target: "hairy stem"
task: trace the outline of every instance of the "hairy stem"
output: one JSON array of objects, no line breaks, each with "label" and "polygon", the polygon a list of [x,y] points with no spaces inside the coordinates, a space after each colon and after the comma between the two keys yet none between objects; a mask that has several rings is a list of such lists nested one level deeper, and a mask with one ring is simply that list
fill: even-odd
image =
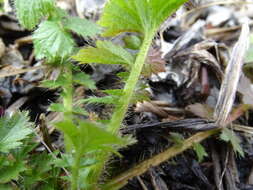
[{"label": "hairy stem", "polygon": [[140,75],[147,56],[149,49],[151,45],[154,34],[153,32],[149,32],[151,33],[145,37],[142,45],[135,62],[131,70],[129,77],[127,81],[123,92],[123,96],[121,97],[112,117],[111,121],[109,125],[109,129],[108,130],[113,133],[117,133],[119,129],[127,111],[131,99],[134,92],[135,87],[138,81]]},{"label": "hairy stem", "polygon": [[77,190],[79,189],[78,185],[79,177],[79,173],[81,158],[82,155],[81,154],[80,155],[81,151],[77,151],[75,154],[74,166],[73,164],[72,169],[71,184],[71,190]]},{"label": "hairy stem", "polygon": [[72,68],[71,64],[67,64],[64,69],[65,69],[65,73],[66,79],[65,85],[63,87],[63,94],[64,92],[63,99],[63,105],[65,110],[64,115],[64,120],[68,120],[72,121],[73,115],[72,117],[73,105],[73,94],[72,77]]},{"label": "hairy stem", "polygon": [[[66,80],[63,87],[63,104],[65,112],[64,113],[64,120],[67,121],[73,121],[73,112],[72,114],[73,108],[73,90],[72,71],[72,65],[70,64],[66,64],[66,65],[64,68],[64,69]],[[80,151],[76,150],[74,154],[74,163],[72,166],[71,185],[71,190],[78,190],[79,173],[81,156]],[[71,152],[72,150],[70,149],[68,140],[65,136],[64,140],[66,147],[67,152]]]},{"label": "hairy stem", "polygon": [[103,187],[103,189],[108,190],[110,190],[116,187],[119,188],[127,184],[128,180],[129,180],[146,172],[149,168],[154,167],[181,153],[186,150],[192,147],[194,143],[198,143],[215,134],[219,132],[221,130],[219,129],[215,129],[208,131],[204,132],[200,132],[183,141],[182,146],[175,145],[169,148],[163,152],[145,161],[144,161],[133,168],[127,171],[113,179],[107,184]]}]

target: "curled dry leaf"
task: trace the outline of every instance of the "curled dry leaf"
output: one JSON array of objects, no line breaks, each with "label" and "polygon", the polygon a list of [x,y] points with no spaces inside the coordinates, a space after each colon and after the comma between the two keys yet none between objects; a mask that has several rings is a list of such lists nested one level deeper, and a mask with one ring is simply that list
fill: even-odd
[{"label": "curled dry leaf", "polygon": [[146,64],[144,66],[142,73],[142,75],[148,77],[152,75],[153,74],[157,74],[161,72],[165,72],[166,71],[165,64],[166,66],[166,62],[162,57],[162,52],[154,48],[150,48],[147,59]]}]

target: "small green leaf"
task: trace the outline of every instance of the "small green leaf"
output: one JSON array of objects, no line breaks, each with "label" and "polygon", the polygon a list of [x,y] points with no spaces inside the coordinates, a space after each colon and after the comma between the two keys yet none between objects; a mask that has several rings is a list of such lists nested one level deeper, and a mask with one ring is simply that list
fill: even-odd
[{"label": "small green leaf", "polygon": [[[101,127],[93,123],[86,122],[82,121],[79,122],[80,131],[80,135],[82,139],[82,144],[86,152],[103,150],[104,149],[103,147],[105,146],[112,147],[116,145],[125,145],[126,143],[124,139],[122,139],[116,135],[110,133]],[[85,145],[86,143],[86,147]]]},{"label": "small green leaf", "polygon": [[228,129],[229,128],[224,128],[222,131],[221,135],[220,136],[221,139],[226,142],[230,142],[232,145],[234,152],[239,153],[240,156],[244,157],[244,152],[240,145],[240,140],[233,131]]},{"label": "small green leaf", "polygon": [[134,35],[128,35],[124,37],[123,36],[123,40],[125,44],[125,47],[131,49],[135,50],[139,50],[141,46],[142,42],[142,40],[138,37]]},{"label": "small green leaf", "polygon": [[116,75],[122,79],[122,81],[126,82],[129,77],[129,72],[120,72]]},{"label": "small green leaf", "polygon": [[79,105],[83,103],[92,104],[117,104],[117,99],[119,99],[112,96],[105,96],[103,97],[91,97],[84,99],[78,101],[77,104]]},{"label": "small green leaf", "polygon": [[4,184],[0,184],[0,190],[13,190],[12,186],[10,185]]},{"label": "small green leaf", "polygon": [[73,40],[71,35],[59,24],[61,23],[50,21],[45,21],[39,25],[38,29],[34,32],[33,36],[35,49],[35,54],[38,59],[47,58],[48,60],[52,60],[58,58],[64,59],[68,56],[70,56],[73,51],[75,44],[74,40]]},{"label": "small green leaf", "polygon": [[73,58],[77,61],[81,62],[82,63],[92,63],[111,64],[121,64],[132,65],[134,62],[134,57],[128,52],[123,48],[120,46],[116,45],[109,41],[97,41],[96,45],[98,46],[96,47],[88,47],[79,51]]},{"label": "small green leaf", "polygon": [[197,155],[199,163],[200,162],[202,161],[204,157],[208,156],[208,155],[203,146],[199,143],[195,143],[193,146],[193,148]]},{"label": "small green leaf", "polygon": [[172,132],[170,134],[170,138],[177,146],[181,147],[183,145],[183,141],[184,139],[183,135],[179,134],[181,133],[176,133]]},{"label": "small green leaf", "polygon": [[63,132],[66,140],[68,141],[64,143],[66,144],[67,142],[68,147],[66,148],[71,149],[73,147],[77,150],[81,145],[79,131],[78,127],[71,122],[69,121],[63,121],[55,124],[55,126]]},{"label": "small green leaf", "polygon": [[17,113],[12,116],[13,117],[8,117],[6,116],[2,118],[0,118],[0,152],[4,152],[6,153],[12,149],[16,148],[23,144],[21,141],[25,139],[33,132],[31,128],[32,124],[33,123],[30,123],[28,118],[27,113]]},{"label": "small green leaf", "polygon": [[52,89],[61,87],[66,84],[67,79],[66,78],[63,74],[61,75],[55,80],[45,80],[41,82],[41,86],[48,88],[51,88]]},{"label": "small green leaf", "polygon": [[86,111],[84,110],[86,109],[76,106],[73,108],[73,113],[76,114],[87,116],[89,113]]},{"label": "small green leaf", "polygon": [[64,112],[65,110],[64,106],[62,105],[64,104],[56,103],[52,103],[49,108],[50,111],[59,112]]},{"label": "small green leaf", "polygon": [[11,165],[0,168],[0,183],[6,183],[11,181],[12,180],[17,180],[19,176],[20,173],[26,170],[25,164],[24,161],[20,160],[15,161],[12,165]]},{"label": "small green leaf", "polygon": [[78,84],[84,85],[86,87],[90,89],[96,89],[95,81],[91,79],[89,75],[88,75],[84,73],[80,72],[78,73],[73,75],[73,81]]},{"label": "small green leaf", "polygon": [[54,161],[54,165],[57,167],[67,167],[67,168],[73,165],[74,163],[74,159],[72,154],[64,153],[65,154],[61,154],[61,158],[56,158]]},{"label": "small green leaf", "polygon": [[58,128],[63,131],[66,136],[68,136],[68,138],[74,146],[75,150],[79,152],[81,151],[82,154],[96,151],[100,151],[104,149],[105,146],[112,147],[116,145],[120,145],[122,146],[127,144],[126,140],[122,139],[119,137],[108,132],[104,129],[97,125],[98,124],[88,122],[80,121],[78,126],[76,126],[72,123],[69,121],[63,121],[65,122],[60,122],[56,124],[57,128]]},{"label": "small green leaf", "polygon": [[18,19],[21,25],[26,28],[28,29],[32,29],[37,25],[39,24],[40,20],[44,17],[48,16],[55,11],[55,5],[53,0],[16,0],[14,1]]},{"label": "small green leaf", "polygon": [[82,19],[78,17],[67,17],[65,21],[64,19],[63,25],[64,23],[64,28],[65,28],[74,32],[77,34],[82,36],[83,37],[92,37],[100,33],[101,29],[100,30],[99,26],[92,22],[86,19]]},{"label": "small green leaf", "polygon": [[118,96],[118,97],[123,95],[123,90],[121,89],[109,89],[105,90],[102,90],[103,92],[108,94],[112,96]]}]

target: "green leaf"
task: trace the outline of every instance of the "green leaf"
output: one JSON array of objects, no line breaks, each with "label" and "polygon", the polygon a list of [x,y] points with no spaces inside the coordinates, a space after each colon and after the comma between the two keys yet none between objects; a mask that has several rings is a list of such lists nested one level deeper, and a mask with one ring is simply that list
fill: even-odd
[{"label": "green leaf", "polygon": [[100,33],[101,31],[101,30],[98,25],[86,19],[82,19],[78,17],[67,17],[65,21],[64,19],[63,25],[64,23],[64,28],[65,28],[74,32],[77,34],[82,36],[83,37],[92,37]]},{"label": "green leaf", "polygon": [[183,4],[187,0],[127,0],[129,1],[123,0],[112,0],[107,2],[105,6],[104,11],[101,18],[99,22],[100,25],[106,28],[105,32],[102,34],[105,36],[113,36],[118,34],[122,32],[137,32],[145,34],[152,32],[158,28],[179,6]]},{"label": "green leaf", "polygon": [[109,96],[99,97],[91,97],[84,99],[78,101],[77,103],[78,105],[84,103],[92,104],[93,103],[101,104],[99,103],[104,104],[117,104],[120,97],[121,95],[122,97],[123,91],[122,89],[110,89],[108,90],[102,90],[102,92],[109,94]]},{"label": "green leaf", "polygon": [[125,44],[125,47],[131,49],[135,50],[139,50],[141,46],[142,42],[142,39],[141,41],[140,37],[133,35],[128,35],[124,37],[123,36],[123,40]]},{"label": "green leaf", "polygon": [[76,114],[87,116],[89,114],[86,110],[85,112],[85,109],[81,107],[75,106],[73,109],[73,113]]},{"label": "green leaf", "polygon": [[[86,122],[82,121],[79,122],[80,131],[80,135],[82,138],[83,143],[85,151],[89,152],[92,151],[97,151],[100,149],[104,150],[103,149],[104,146],[112,147],[116,145],[125,145],[126,143],[124,139],[122,139],[116,135],[110,133],[101,127],[93,123]],[[86,143],[86,148],[85,146]]]},{"label": "green leaf", "polygon": [[170,134],[170,138],[177,146],[182,147],[183,146],[183,142],[184,138],[183,135],[179,134],[181,133],[176,133],[172,132]]},{"label": "green leaf", "polygon": [[57,167],[55,163],[57,159],[53,154],[57,155],[56,151],[55,153],[39,152],[41,153],[36,153],[30,154],[30,156],[27,163],[26,162],[27,167],[26,171],[22,173],[21,178],[19,181],[19,184],[22,184],[22,189],[34,189],[34,187],[39,185],[40,189],[46,189],[44,185],[54,186],[56,190],[57,189],[59,189],[55,187],[57,186],[55,182],[58,180],[62,166]]},{"label": "green leaf", "polygon": [[52,88],[52,89],[61,87],[65,85],[67,80],[65,76],[62,74],[55,80],[45,80],[41,82],[41,86],[48,88]]},{"label": "green leaf", "polygon": [[6,153],[12,149],[16,148],[23,144],[21,141],[25,139],[33,132],[31,128],[32,124],[30,123],[28,118],[27,113],[17,113],[12,116],[13,117],[8,117],[6,116],[2,118],[0,118],[0,152],[4,152]]},{"label": "green leaf", "polygon": [[6,183],[11,181],[12,180],[17,180],[19,176],[20,173],[26,170],[25,164],[24,161],[20,160],[15,161],[12,165],[10,165],[0,168],[0,183]]},{"label": "green leaf", "polygon": [[132,65],[134,62],[134,57],[128,52],[123,48],[120,46],[116,45],[109,41],[97,41],[96,46],[98,47],[88,47],[79,51],[73,58],[78,61],[82,63],[92,63],[111,64],[121,64]]},{"label": "green leaf", "polygon": [[91,97],[84,99],[78,101],[77,103],[78,105],[83,103],[92,104],[117,104],[117,100],[119,99],[112,96],[105,96],[103,97]]},{"label": "green leaf", "polygon": [[229,128],[224,128],[222,131],[222,132],[220,136],[221,139],[226,142],[230,142],[232,145],[234,151],[238,153],[239,153],[240,156],[244,157],[244,152],[240,145],[240,140],[233,131],[228,129]]},{"label": "green leaf", "polygon": [[112,96],[114,96],[119,97],[123,95],[123,90],[121,89],[108,89],[106,90],[101,90],[104,92]]},{"label": "green leaf", "polygon": [[76,151],[84,153],[103,150],[105,146],[112,147],[116,145],[122,145],[120,146],[127,144],[127,142],[119,137],[108,132],[107,131],[96,124],[87,122],[79,121],[79,125],[77,126],[76,126],[72,123],[68,121],[63,121],[65,122],[60,122],[56,124],[57,128],[63,131],[66,136],[68,136],[69,141],[70,140]]},{"label": "green leaf", "polygon": [[57,103],[52,103],[49,108],[50,111],[59,112],[64,112],[65,110],[65,106],[64,108],[63,104]]},{"label": "green leaf", "polygon": [[33,36],[36,56],[38,59],[47,58],[48,60],[52,60],[58,58],[64,59],[68,56],[70,56],[73,51],[75,44],[74,40],[73,40],[71,35],[59,24],[61,23],[50,21],[45,21],[39,25],[38,29],[34,32]]},{"label": "green leaf", "polygon": [[123,82],[126,82],[129,77],[129,72],[120,72],[116,75],[119,77],[120,77]]},{"label": "green leaf", "polygon": [[208,156],[208,155],[203,146],[199,143],[195,143],[193,146],[193,148],[197,155],[199,163],[200,162],[202,161],[204,157]]},{"label": "green leaf", "polygon": [[78,73],[73,75],[73,81],[78,84],[84,85],[86,87],[90,89],[96,89],[95,81],[91,79],[89,75],[88,75],[84,73],[80,72]]},{"label": "green leaf", "polygon": [[151,12],[151,19],[153,20],[153,24],[152,25],[156,27],[156,28],[160,26],[168,17],[180,7],[183,3],[187,2],[187,0],[146,0],[149,1],[150,8]]},{"label": "green leaf", "polygon": [[0,184],[0,190],[13,190],[13,187],[12,189],[11,185]]},{"label": "green leaf", "polygon": [[26,28],[29,29],[33,29],[35,26],[39,24],[40,20],[44,17],[48,16],[52,13],[53,13],[55,9],[55,5],[53,0],[16,0],[14,1],[18,19],[21,25]]}]

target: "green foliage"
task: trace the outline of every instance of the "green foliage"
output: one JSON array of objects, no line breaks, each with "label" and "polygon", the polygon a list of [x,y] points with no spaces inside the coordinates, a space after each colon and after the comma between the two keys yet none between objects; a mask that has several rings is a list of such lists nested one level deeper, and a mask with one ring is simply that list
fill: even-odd
[{"label": "green foliage", "polygon": [[54,13],[55,9],[54,0],[14,0],[15,4],[17,16],[20,23],[24,28],[30,29],[30,30],[35,28],[35,26],[39,24],[42,19],[43,18],[48,17],[52,14]]},{"label": "green foliage", "polygon": [[63,104],[57,103],[52,103],[49,108],[50,111],[59,112],[64,112],[64,108]]},{"label": "green foliage", "polygon": [[33,36],[35,49],[35,53],[38,59],[46,58],[50,60],[56,57],[60,57],[65,58],[71,54],[74,48],[75,43],[70,34],[66,31],[64,29],[59,23],[52,21],[45,21],[39,25],[39,28],[34,32]]},{"label": "green foliage", "polygon": [[10,150],[18,147],[22,145],[22,141],[28,137],[32,132],[31,125],[33,124],[28,121],[27,113],[17,113],[10,117],[7,116],[0,118],[0,152],[6,153],[10,151]]},{"label": "green foliage", "polygon": [[128,52],[123,48],[120,46],[116,45],[109,41],[97,41],[96,46],[98,47],[88,47],[79,51],[73,58],[78,61],[82,63],[91,63],[110,64],[121,64],[132,65],[134,62],[134,57]]},{"label": "green foliage", "polygon": [[60,9],[56,7],[54,0],[15,0],[15,5],[18,18],[22,26],[28,29],[34,29],[38,24],[38,27],[35,31],[33,35],[35,50],[35,54],[38,59],[46,58],[50,62],[58,59],[61,60],[69,57],[73,52],[75,45],[76,45],[72,37],[71,32],[74,32],[84,37],[92,37],[100,32],[100,28],[96,24],[91,22],[87,20],[69,16],[65,11]]},{"label": "green foliage", "polygon": [[[97,41],[96,47],[87,47],[72,58],[84,63],[120,64],[131,70],[126,79],[124,90],[106,90],[107,96],[100,99],[90,99],[89,102],[99,102],[106,103],[114,101],[115,105],[115,111],[111,119],[109,124],[105,126],[94,123],[83,121],[72,113],[83,114],[88,114],[73,102],[73,83],[84,85],[88,88],[95,89],[95,83],[85,74],[77,73],[70,64],[66,64],[67,60],[71,57],[76,45],[72,37],[71,31],[83,37],[91,37],[100,32],[100,28],[86,20],[68,16],[64,11],[58,8],[49,0],[33,0],[31,5],[23,0],[16,0],[15,4],[17,10],[17,14],[21,24],[29,29],[38,26],[33,35],[36,58],[44,58],[49,62],[54,62],[58,60],[61,64],[62,72],[59,78],[54,81],[45,81],[44,85],[51,88],[63,88],[62,94],[63,104],[52,104],[51,109],[57,111],[62,111],[64,114],[64,120],[55,125],[64,133],[66,152],[62,160],[57,159],[56,165],[62,163],[68,168],[72,168],[71,179],[71,190],[84,189],[96,189],[101,172],[105,164],[111,153],[118,154],[117,150],[121,147],[125,146],[132,142],[131,138],[122,137],[118,136],[118,132],[126,112],[129,104],[133,101],[143,97],[142,88],[136,87],[139,78],[154,36],[162,23],[176,9],[187,0],[111,0],[106,3],[102,17],[98,23],[104,28],[103,36],[112,36],[127,31],[140,33],[140,38],[126,39],[125,42],[131,49],[139,50],[137,54],[132,54],[122,47],[109,41]],[[41,173],[38,178],[34,173],[35,181],[45,180],[44,173],[51,171],[49,168],[43,168]],[[50,159],[41,160],[45,163],[52,166]],[[45,188],[54,189],[49,182]],[[31,164],[36,171],[40,167]],[[133,96],[136,90],[139,95]],[[40,163],[41,159],[35,159]]]},{"label": "green foliage", "polygon": [[63,73],[62,75],[61,75],[55,80],[45,80],[41,82],[41,85],[44,87],[52,89],[58,88],[64,86],[64,83],[65,85],[67,79],[66,78]]},{"label": "green foliage", "polygon": [[96,89],[95,82],[91,79],[89,75],[88,75],[84,73],[80,72],[78,73],[73,75],[73,81],[74,83],[82,85],[90,89]]},{"label": "green foliage", "polygon": [[33,125],[29,121],[28,114],[24,112],[25,113],[16,113],[11,117],[7,116],[0,118],[0,183],[3,184],[15,179],[16,181],[18,178],[20,173],[26,170],[25,163],[24,159],[25,159],[27,155],[26,140],[31,137],[32,131],[31,126]]},{"label": "green foliage", "polygon": [[199,162],[203,161],[204,157],[209,155],[206,153],[208,152],[206,152],[204,147],[199,143],[195,143],[193,146],[193,148],[197,155],[198,159]]},{"label": "green foliage", "polygon": [[[72,58],[82,63],[120,64],[128,67],[130,71],[129,75],[125,79],[125,86],[120,96],[114,94],[109,96],[106,98],[90,98],[88,102],[94,102],[111,103],[114,97],[118,97],[112,117],[107,129],[112,134],[117,134],[123,120],[129,104],[133,101],[143,98],[143,93],[139,93],[139,95],[134,96],[135,92],[139,90],[136,86],[146,59],[147,59],[147,55],[153,39],[157,31],[166,18],[170,16],[174,10],[178,8],[186,0],[157,0],[159,1],[151,0],[111,0],[106,3],[101,17],[98,23],[105,28],[102,36],[114,36],[124,32],[135,32],[140,33],[140,40],[134,39],[126,39],[126,47],[130,41],[130,48],[139,50],[137,55],[132,55],[124,48],[107,41],[97,41],[96,47],[88,47],[79,51],[79,53]],[[87,175],[87,184],[96,184],[100,173],[104,166],[105,165],[99,163],[94,165],[94,167],[90,169]],[[110,154],[104,153],[98,153],[96,157],[97,160],[101,160],[104,164]],[[95,189],[95,185],[85,189]]]},{"label": "green foliage", "polygon": [[[26,166],[26,171],[22,173],[22,178],[18,181],[20,184],[20,186],[22,186],[26,189],[34,189],[40,187],[40,189],[44,189],[49,188],[54,189],[58,189],[57,186],[59,186],[58,182],[60,181],[60,177],[59,177],[61,169],[62,166],[58,166],[56,165],[57,159],[51,154],[49,154],[45,152],[37,154],[31,154],[33,155],[29,156],[28,162]],[[58,160],[62,160],[59,157]],[[62,182],[64,182],[63,179]]]},{"label": "green foliage", "polygon": [[117,101],[118,97],[109,96],[105,96],[103,97],[91,97],[84,99],[78,101],[78,104],[86,103],[87,104],[117,104]]},{"label": "green foliage", "polygon": [[86,186],[90,183],[86,181],[86,178],[82,179],[82,174],[86,175],[89,171],[89,167],[90,167],[99,162],[103,162],[104,161],[94,156],[101,152],[104,154],[107,152],[112,152],[117,153],[116,149],[120,147],[125,146],[130,143],[129,139],[124,139],[110,133],[100,126],[94,123],[82,121],[78,121],[78,124],[76,125],[70,121],[64,121],[56,124],[57,128],[64,132],[67,142],[69,150],[72,150],[74,161],[72,161],[72,188],[74,189],[82,185]]},{"label": "green foliage", "polygon": [[106,5],[104,9],[102,17],[99,22],[100,25],[106,28],[105,32],[102,34],[105,36],[113,36],[118,34],[122,32],[136,32],[146,34],[158,29],[159,27],[165,20],[167,18],[182,4],[187,0],[127,0],[129,1],[121,0],[115,0],[109,1]]},{"label": "green foliage", "polygon": [[87,153],[92,152],[100,151],[103,147],[107,146],[116,145],[123,145],[127,143],[120,138],[115,135],[113,135],[105,130],[103,129],[99,126],[93,123],[81,121],[79,121],[79,125],[77,126],[70,122],[64,121],[56,124],[57,128],[64,132],[65,135],[67,136],[71,143],[72,147],[75,151],[79,152],[79,151],[83,154]]},{"label": "green foliage", "polygon": [[123,40],[125,44],[125,48],[136,50],[138,50],[141,46],[142,40],[138,37],[134,35],[128,35],[124,37],[123,36]]},{"label": "green foliage", "polygon": [[234,152],[239,154],[240,156],[244,157],[244,153],[243,150],[240,145],[240,140],[233,131],[228,129],[229,128],[224,128],[222,131],[221,135],[220,136],[221,139],[226,142],[230,142],[233,148]]},{"label": "green foliage", "polygon": [[181,147],[183,145],[183,141],[184,139],[183,135],[179,134],[181,133],[176,133],[172,132],[170,134],[170,138],[177,146]]},{"label": "green foliage", "polygon": [[82,19],[78,17],[68,17],[63,22],[64,27],[69,30],[74,32],[79,35],[83,37],[87,37],[90,36],[92,37],[100,33],[100,28],[96,24],[85,19]]},{"label": "green foliage", "polygon": [[7,160],[6,158],[7,155],[1,155],[2,158],[0,159],[6,159],[4,162],[5,163],[1,162],[0,169],[0,183],[4,183],[3,184],[11,181],[12,180],[17,180],[19,176],[20,173],[26,170],[25,163],[23,159],[24,158],[15,159],[17,158],[9,158],[7,157]]}]

